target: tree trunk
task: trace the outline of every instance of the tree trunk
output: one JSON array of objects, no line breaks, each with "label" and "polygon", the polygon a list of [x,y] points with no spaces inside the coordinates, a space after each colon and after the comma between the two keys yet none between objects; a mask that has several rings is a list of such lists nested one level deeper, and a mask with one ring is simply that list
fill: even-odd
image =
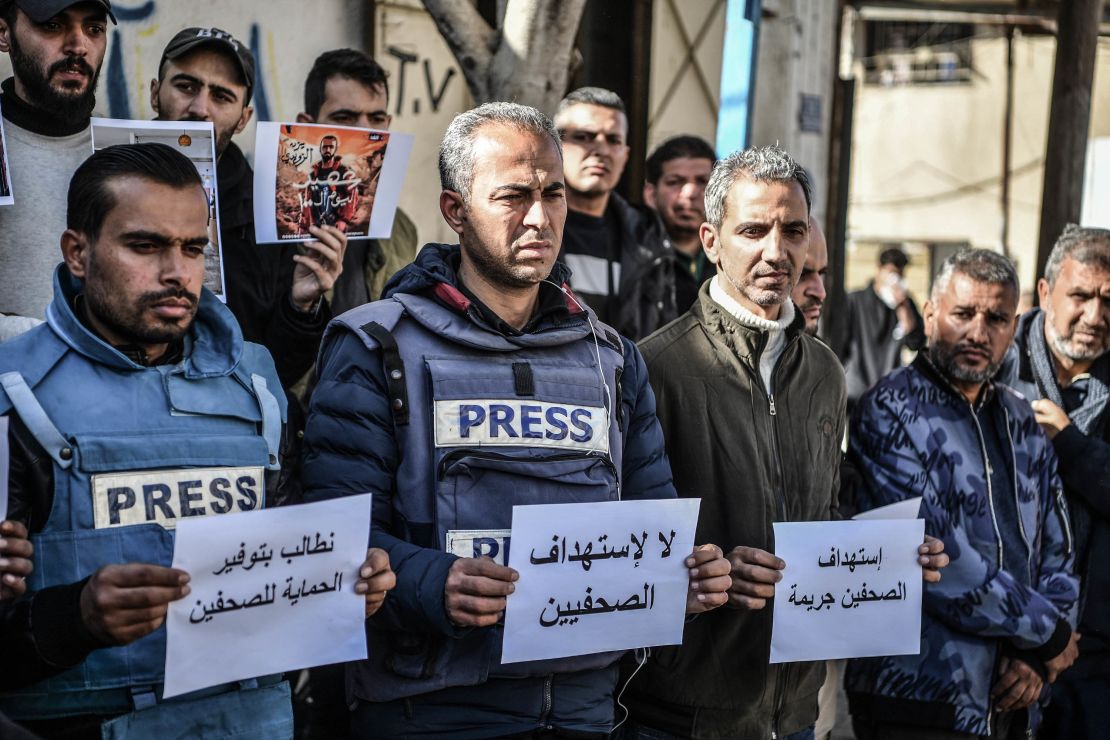
[{"label": "tree trunk", "polygon": [[565,93],[569,77],[574,42],[586,0],[508,0],[501,29],[495,30],[484,20],[472,4],[464,0],[422,0],[458,62],[476,103],[503,100],[530,105],[550,114]]},{"label": "tree trunk", "polygon": [[1048,131],[1036,276],[1041,276],[1054,243],[1067,223],[1078,221],[1081,215],[1087,143],[1091,117],[1092,90],[1100,20],[1102,16],[1103,0],[1065,0],[1059,7],[1055,66],[1050,117]]}]

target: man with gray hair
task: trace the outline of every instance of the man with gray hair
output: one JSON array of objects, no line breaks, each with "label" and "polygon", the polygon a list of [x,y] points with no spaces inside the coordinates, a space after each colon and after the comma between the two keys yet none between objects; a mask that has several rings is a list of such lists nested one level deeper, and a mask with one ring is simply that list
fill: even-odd
[{"label": "man with gray hair", "polygon": [[659,218],[633,207],[615,192],[630,152],[627,144],[628,124],[622,99],[611,91],[595,87],[583,87],[569,93],[561,102],[554,120],[563,142],[568,211],[561,260],[572,269],[571,287],[599,316],[625,336],[637,340],[677,317],[678,313],[675,291],[675,249]]},{"label": "man with gray hair", "polygon": [[1110,694],[1110,405],[1110,231],[1069,225],[1058,239],[1037,287],[1040,306],[1020,317],[1014,347],[998,377],[1031,400],[1036,418],[1050,439],[1057,455],[1076,540],[1076,568],[1083,584],[1079,628],[1083,636],[1076,665],[1055,684],[1040,738],[1096,737],[1110,722],[1110,707],[1104,699]]},{"label": "man with gray hair", "polygon": [[[805,319],[790,300],[810,244],[810,182],[803,168],[777,146],[740,151],[716,163],[706,189],[706,221],[699,230],[703,247],[718,273],[701,287],[698,300],[689,312],[641,343],[679,496],[701,498],[698,541],[713,542],[729,553],[732,579],[727,606],[687,623],[682,646],[656,648],[641,667],[626,661],[626,702],[630,711],[628,738],[722,737],[812,739],[824,662],[768,665],[772,610],[766,608],[785,563],[773,554],[772,522],[828,520],[834,516],[845,408],[845,381],[832,351],[805,331]],[[922,566],[943,567],[944,557],[936,543],[922,546]]]},{"label": "man with gray hair", "polygon": [[[518,504],[675,497],[645,365],[635,346],[601,322],[567,289],[568,270],[558,262],[566,205],[560,144],[550,121],[535,109],[508,103],[489,103],[454,118],[440,149],[440,213],[459,238],[459,245],[429,244],[386,285],[384,299],[350,311],[332,322],[323,341],[305,441],[304,484],[308,499],[374,493],[372,541],[389,552],[398,579],[395,594],[367,626],[370,659],[348,667],[353,728],[358,737],[603,737],[611,728],[619,652],[539,662],[501,665],[502,613],[520,575],[506,566],[512,510]],[[712,544],[689,554],[688,614],[724,604],[730,565]]]},{"label": "man with gray hair", "polygon": [[1043,689],[1075,660],[1078,638],[1074,631],[1078,585],[1072,571],[1072,540],[1054,452],[1027,402],[1010,388],[993,380],[1014,337],[1019,286],[1012,262],[997,253],[982,249],[959,252],[943,262],[923,314],[928,346],[911,365],[889,373],[862,398],[853,416],[849,453],[863,481],[857,498],[864,510],[919,496],[926,531],[943,540],[953,559],[944,579],[925,588],[920,654],[850,660],[846,680],[856,736],[861,740],[940,739],[983,737],[1024,738],[1036,732]]}]

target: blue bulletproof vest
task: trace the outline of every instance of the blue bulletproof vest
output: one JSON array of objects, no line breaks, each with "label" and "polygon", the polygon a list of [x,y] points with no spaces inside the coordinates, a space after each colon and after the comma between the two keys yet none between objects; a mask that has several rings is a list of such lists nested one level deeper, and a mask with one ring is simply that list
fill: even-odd
[{"label": "blue bulletproof vest", "polygon": [[[264,506],[266,471],[277,470],[281,427],[285,414],[285,399],[270,357],[263,348],[244,342],[233,316],[213,295],[205,291],[192,329],[186,339],[185,360],[174,366],[144,367],[136,364],[88,331],[69,308],[80,285],[61,266],[55,276],[55,298],[47,313],[47,323],[0,347],[0,414],[16,413],[53,461],[53,507],[43,529],[34,536],[34,571],[28,582],[31,590],[80,581],[104,565],[137,562],[168,566],[172,563],[175,524],[181,518],[254,510]],[[26,689],[2,696],[0,708],[15,719],[40,719],[76,714],[116,714],[154,703],[165,660],[165,627],[128,646],[95,650],[81,665]],[[231,709],[247,716],[232,720],[233,725],[262,721],[238,701]],[[275,694],[268,699],[270,708],[282,702]],[[217,711],[210,700],[205,712]]]},{"label": "blue bulletproof vest", "polygon": [[[620,375],[625,361],[616,333],[601,323],[582,321],[519,336],[505,336],[485,329],[427,297],[401,293],[388,300],[362,306],[337,318],[327,331],[351,330],[373,351],[394,341],[402,366],[386,367],[387,377],[399,397],[391,399],[400,456],[393,499],[395,535],[410,542],[468,557],[486,555],[506,564],[513,505],[619,500],[622,452]],[[521,677],[601,668],[612,664],[621,653],[606,653],[527,663],[501,665],[502,625],[476,630],[461,638],[384,631],[369,624],[369,660],[349,665],[349,686],[356,698],[382,702],[453,686],[481,684],[489,677]]]}]

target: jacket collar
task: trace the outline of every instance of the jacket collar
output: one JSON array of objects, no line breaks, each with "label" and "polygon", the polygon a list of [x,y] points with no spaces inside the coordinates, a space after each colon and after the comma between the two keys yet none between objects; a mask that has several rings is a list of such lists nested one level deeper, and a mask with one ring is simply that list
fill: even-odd
[{"label": "jacket collar", "polygon": [[[736,355],[753,369],[757,369],[759,365],[759,357],[766,345],[768,333],[743,324],[709,296],[709,285],[711,281],[706,280],[700,288],[698,300],[691,309],[693,314]],[[804,332],[805,320],[801,311],[795,310],[793,320],[784,330],[785,346],[789,347]]]},{"label": "jacket collar", "polygon": [[620,348],[619,340],[605,332],[592,311],[574,297],[567,284],[570,274],[569,268],[559,262],[555,263],[547,282],[539,284],[541,293],[539,312],[522,332],[506,332],[502,322],[481,307],[463,290],[456,272],[460,257],[460,245],[426,244],[417,255],[416,259],[392,277],[383,292],[383,298],[393,298],[403,304],[411,316],[432,331],[471,346],[497,350],[513,350],[523,346],[544,346],[561,344],[597,332],[598,341]]},{"label": "jacket collar", "polygon": [[[931,360],[927,349],[923,349],[917,355],[911,366],[930,382],[960,402],[968,403],[966,396],[949,380]],[[996,387],[992,378],[985,383],[973,407],[976,412],[992,400],[996,394]]]},{"label": "jacket collar", "polygon": [[[191,378],[217,377],[230,374],[242,358],[244,342],[241,331],[231,312],[211,293],[205,288],[202,293],[198,310],[193,323],[185,338],[184,358],[181,363],[185,376]],[[57,336],[75,351],[95,363],[123,371],[137,371],[147,369],[104,341],[86,327],[77,316],[73,308],[76,297],[83,292],[83,282],[72,276],[63,262],[56,268],[54,276],[54,297],[46,312],[47,323]]]}]

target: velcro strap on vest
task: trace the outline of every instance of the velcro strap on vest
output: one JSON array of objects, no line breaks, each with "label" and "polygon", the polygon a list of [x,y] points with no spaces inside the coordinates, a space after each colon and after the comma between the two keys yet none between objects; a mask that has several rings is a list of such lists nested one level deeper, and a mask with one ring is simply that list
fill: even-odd
[{"label": "velcro strap on vest", "polygon": [[68,442],[50,419],[19,372],[10,372],[0,375],[0,382],[19,416],[28,430],[58,466],[63,469],[68,469],[72,462],[72,451]]},{"label": "velcro strap on vest", "polygon": [[268,448],[268,469],[273,470],[281,469],[279,456],[281,431],[281,413],[278,401],[268,389],[267,382],[265,378],[257,374],[252,374],[251,379],[254,392],[259,404],[262,416],[262,432]]},{"label": "velcro strap on vest", "polygon": [[361,330],[376,341],[381,349],[382,359],[386,380],[390,406],[396,426],[408,425],[410,417],[404,366],[397,343],[391,332],[377,322],[370,322],[361,326]]},{"label": "velcro strap on vest", "polygon": [[158,701],[154,686],[134,686],[130,687],[131,699],[135,711],[141,711],[156,706]]}]

